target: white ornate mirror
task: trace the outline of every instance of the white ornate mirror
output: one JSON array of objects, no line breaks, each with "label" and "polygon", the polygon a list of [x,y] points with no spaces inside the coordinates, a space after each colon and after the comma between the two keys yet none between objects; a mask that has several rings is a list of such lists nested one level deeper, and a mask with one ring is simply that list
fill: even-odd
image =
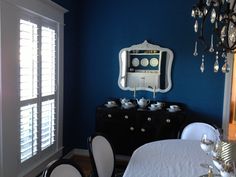
[{"label": "white ornate mirror", "polygon": [[134,91],[135,90],[142,90],[160,92],[164,93],[170,90],[172,85],[171,78],[171,71],[173,59],[173,53],[170,49],[161,47],[157,45],[150,44],[145,40],[143,43],[126,48],[123,48],[119,53],[119,61],[120,71],[118,80],[118,84],[121,89],[126,90]]}]

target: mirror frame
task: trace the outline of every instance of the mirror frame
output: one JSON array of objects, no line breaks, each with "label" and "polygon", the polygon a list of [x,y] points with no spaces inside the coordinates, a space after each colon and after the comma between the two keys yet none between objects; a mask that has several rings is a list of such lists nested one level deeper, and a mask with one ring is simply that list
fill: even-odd
[{"label": "mirror frame", "polygon": [[[129,91],[143,90],[153,92],[159,92],[163,93],[168,92],[171,88],[172,87],[171,72],[174,55],[172,51],[168,48],[165,48],[149,43],[146,39],[143,43],[135,45],[133,45],[130,47],[124,48],[120,50],[119,55],[119,72],[118,83],[119,87],[123,90],[131,90]],[[166,70],[165,77],[167,77],[168,86],[164,89],[156,88],[157,89],[146,87],[133,87],[133,88],[129,86],[127,87],[123,87],[121,83],[122,79],[126,78],[127,74],[127,67],[122,64],[125,61],[122,61],[122,54],[125,50],[127,52],[134,51],[137,50],[154,50],[162,52],[166,52]],[[125,60],[127,61],[127,57]]]}]

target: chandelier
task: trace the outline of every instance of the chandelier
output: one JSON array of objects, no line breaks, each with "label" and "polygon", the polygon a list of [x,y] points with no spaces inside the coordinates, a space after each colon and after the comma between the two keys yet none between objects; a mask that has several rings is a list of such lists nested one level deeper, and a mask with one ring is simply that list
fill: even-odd
[{"label": "chandelier", "polygon": [[[201,45],[202,49],[201,53],[201,57],[202,61],[200,67],[201,72],[204,72],[205,66],[204,61],[205,63],[205,54],[208,52],[213,53],[215,56],[214,68],[214,72],[218,72],[221,68],[222,73],[226,73],[230,71],[230,69],[227,58],[227,53],[233,53],[236,48],[236,12],[234,11],[236,0],[232,0],[234,2],[230,2],[231,0],[199,0],[197,4],[193,6],[191,15],[194,19],[194,31],[197,35],[197,38],[195,42],[195,46],[193,56],[199,56],[198,51],[200,50],[198,46]],[[219,58],[224,58],[224,65],[220,68],[219,63]]]}]

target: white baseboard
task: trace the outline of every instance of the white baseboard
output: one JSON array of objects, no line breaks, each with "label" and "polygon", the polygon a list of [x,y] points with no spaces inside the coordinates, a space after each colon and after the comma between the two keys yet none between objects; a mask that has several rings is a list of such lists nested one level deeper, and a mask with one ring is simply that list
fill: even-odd
[{"label": "white baseboard", "polygon": [[[66,158],[70,158],[76,155],[89,156],[89,154],[88,149],[84,149],[76,148],[72,150],[63,157]],[[117,156],[116,154],[116,160],[120,160],[129,161],[130,157],[131,156],[122,155],[118,154]]]},{"label": "white baseboard", "polygon": [[74,148],[76,149],[73,149],[63,157],[66,158],[70,158],[76,155],[90,156],[89,155],[89,153],[87,149],[80,149]]}]

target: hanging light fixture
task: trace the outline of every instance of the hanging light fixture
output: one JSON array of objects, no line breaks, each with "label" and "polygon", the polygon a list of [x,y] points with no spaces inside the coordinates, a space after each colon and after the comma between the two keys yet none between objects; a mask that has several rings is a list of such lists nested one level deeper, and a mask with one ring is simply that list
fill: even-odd
[{"label": "hanging light fixture", "polygon": [[[207,52],[214,53],[215,55],[214,72],[218,72],[221,68],[221,72],[225,73],[229,72],[230,68],[228,62],[226,53],[230,52],[233,53],[236,48],[236,12],[234,11],[236,0],[230,0],[234,2],[231,2],[228,0],[199,0],[197,4],[192,8],[192,12],[191,14],[194,19],[194,31],[197,35],[197,39],[195,43],[195,46],[193,54],[195,56],[199,55],[199,42],[203,46],[203,50],[200,54],[201,54],[202,62],[200,66],[201,73],[205,71],[205,55]],[[220,69],[219,62],[219,56],[224,59],[224,64]]]}]

